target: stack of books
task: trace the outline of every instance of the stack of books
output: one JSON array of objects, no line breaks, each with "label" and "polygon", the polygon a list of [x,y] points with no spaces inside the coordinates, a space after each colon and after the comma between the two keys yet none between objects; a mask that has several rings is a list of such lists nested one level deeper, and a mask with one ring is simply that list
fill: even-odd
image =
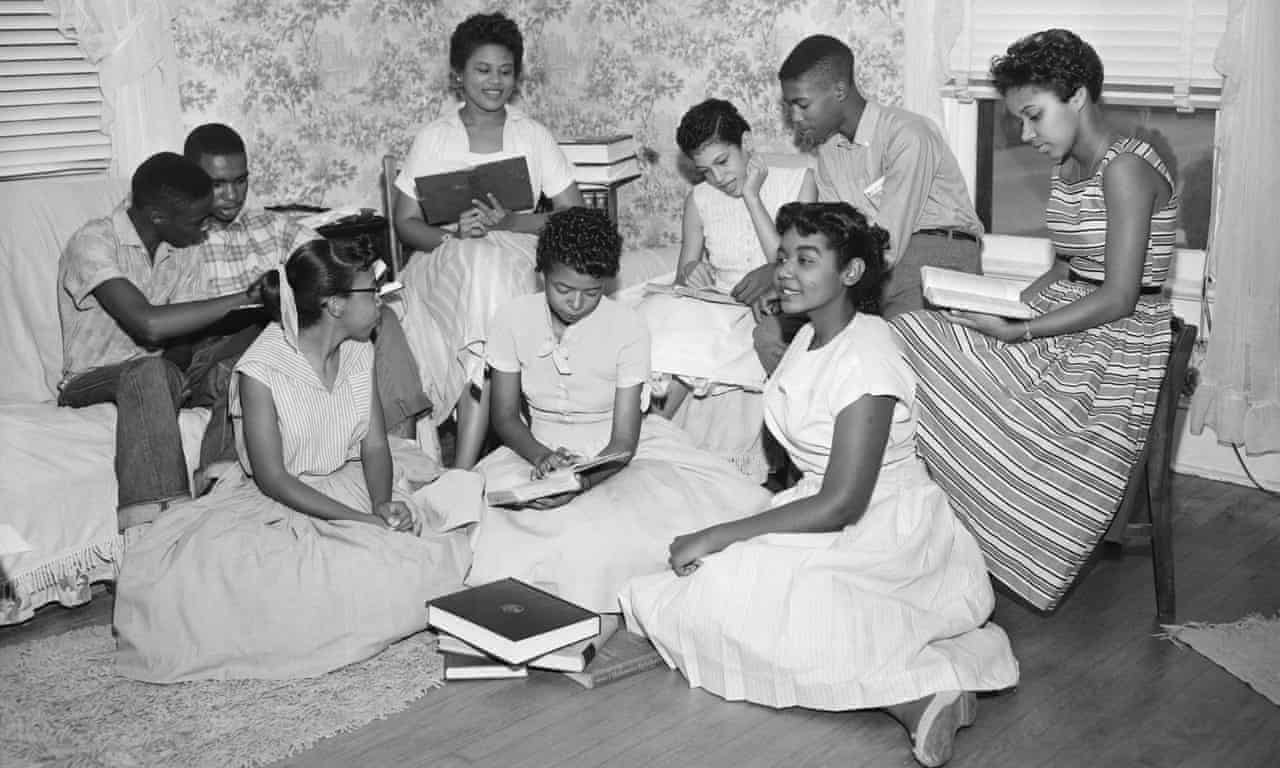
[{"label": "stack of books", "polygon": [[445,680],[494,679],[527,677],[529,668],[561,672],[587,689],[658,666],[662,659],[648,640],[622,630],[617,616],[601,616],[519,580],[509,578],[448,595],[428,603],[428,622],[438,633],[438,651],[445,657]]},{"label": "stack of books", "polygon": [[561,149],[574,167],[575,180],[581,185],[589,187],[607,187],[629,181],[641,175],[635,139],[631,134],[613,134],[608,135],[565,139],[559,142]]}]

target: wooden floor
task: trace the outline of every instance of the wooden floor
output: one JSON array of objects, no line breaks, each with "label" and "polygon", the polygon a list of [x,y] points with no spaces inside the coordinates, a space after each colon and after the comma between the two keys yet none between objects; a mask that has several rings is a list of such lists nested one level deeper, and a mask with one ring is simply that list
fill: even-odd
[{"label": "wooden floor", "polygon": [[[1022,682],[1016,690],[981,699],[977,725],[960,733],[952,766],[1131,766],[1248,768],[1280,765],[1280,709],[1196,652],[1156,638],[1149,555],[1140,552],[1101,561],[1057,615],[1044,619],[1001,597],[994,619],[1008,631],[1021,664]],[[662,668],[589,691],[554,673],[535,673],[528,680],[452,683],[419,699],[403,713],[325,741],[278,766],[334,767],[427,766],[433,767],[672,766],[683,768],[802,766],[914,766],[905,732],[879,712],[837,713],[772,709],[722,700],[687,686],[679,674]],[[1179,621],[1230,621],[1252,612],[1275,612],[1280,606],[1280,499],[1249,488],[1180,476],[1175,484]],[[24,626],[0,629],[0,646],[110,620],[110,595],[104,594],[80,609],[45,609]]]}]

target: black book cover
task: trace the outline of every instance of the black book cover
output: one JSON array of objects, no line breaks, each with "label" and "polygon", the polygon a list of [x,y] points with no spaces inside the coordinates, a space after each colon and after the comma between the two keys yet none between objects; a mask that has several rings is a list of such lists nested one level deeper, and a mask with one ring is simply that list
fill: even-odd
[{"label": "black book cover", "polygon": [[591,611],[514,578],[507,578],[437,598],[428,604],[430,608],[448,613],[488,630],[513,642],[517,642],[597,617]]},{"label": "black book cover", "polygon": [[528,163],[525,157],[519,156],[482,164],[466,169],[417,177],[414,182],[424,219],[431,225],[456,222],[465,211],[473,207],[473,200],[488,201],[487,194],[493,194],[507,211],[523,211],[534,207]]}]

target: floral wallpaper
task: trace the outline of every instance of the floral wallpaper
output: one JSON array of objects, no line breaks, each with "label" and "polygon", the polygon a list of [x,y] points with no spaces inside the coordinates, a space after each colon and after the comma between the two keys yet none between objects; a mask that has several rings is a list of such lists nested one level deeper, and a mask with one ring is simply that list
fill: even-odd
[{"label": "floral wallpaper", "polygon": [[890,103],[899,103],[903,27],[899,0],[509,0],[505,2],[418,0],[172,0],[175,43],[183,65],[182,104],[187,129],[208,120],[226,122],[239,130],[248,142],[253,190],[259,202],[380,206],[378,175],[383,154],[405,155],[417,129],[454,103],[446,90],[449,36],[456,24],[471,13],[501,10],[518,22],[526,39],[521,106],[560,137],[631,131],[643,148],[644,176],[621,190],[621,226],[629,241],[641,246],[677,242],[680,210],[689,185],[673,135],[686,108],[711,95],[734,101],[752,124],[757,142],[774,151],[793,150],[780,108],[776,69],[791,47],[806,35],[824,31],[846,40],[856,54],[859,85],[865,95]]}]

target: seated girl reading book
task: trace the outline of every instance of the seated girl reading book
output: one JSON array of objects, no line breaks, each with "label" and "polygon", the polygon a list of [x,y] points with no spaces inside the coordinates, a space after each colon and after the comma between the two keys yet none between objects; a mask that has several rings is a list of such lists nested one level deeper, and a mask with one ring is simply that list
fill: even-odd
[{"label": "seated girl reading book", "polygon": [[[444,495],[432,509],[419,506],[407,492],[407,466],[421,482],[440,473],[413,444],[386,436],[376,382],[371,336],[381,313],[372,252],[316,239],[299,247],[282,267],[264,278],[264,301],[275,322],[269,324],[236,364],[231,403],[242,472],[226,473],[210,494],[161,516],[129,546],[117,581],[114,624],[118,641],[117,670],[126,677],[160,683],[202,679],[303,677],[318,675],[374,655],[393,642],[426,627],[425,600],[459,589],[470,558],[465,535],[435,533],[436,510],[480,505],[480,478],[474,477],[471,494]],[[427,496],[451,483],[440,482],[414,496]],[[389,439],[396,441],[395,464]]]},{"label": "seated girl reading book", "polygon": [[[513,575],[597,612],[618,612],[617,591],[632,577],[665,569],[667,543],[678,532],[727,520],[761,505],[768,495],[722,459],[694,447],[686,435],[660,416],[645,416],[651,340],[637,313],[604,296],[605,281],[617,274],[622,240],[603,211],[575,208],[553,214],[539,237],[536,259],[546,287],[545,293],[518,297],[495,315],[488,347],[492,393],[492,424],[505,445],[476,465],[490,488],[503,488],[574,465],[584,458],[621,452],[624,458],[582,473],[580,487],[518,508],[488,507],[471,537],[476,556],[467,583],[478,585]],[[527,405],[528,421],[522,417],[522,405]]]},{"label": "seated girl reading book", "polygon": [[766,422],[804,476],[755,515],[685,532],[670,543],[670,572],[637,578],[620,595],[628,627],[648,635],[670,665],[680,668],[690,682],[731,700],[746,700],[774,707],[800,706],[826,710],[883,708],[903,723],[912,736],[916,760],[931,767],[950,759],[955,730],[975,721],[975,691],[1006,688],[1018,682],[1018,668],[1003,630],[987,622],[995,601],[978,544],[951,512],[948,501],[915,454],[916,384],[887,324],[878,315],[887,234],[844,202],[784,205],[777,220],[781,239],[775,277],[783,312],[807,314],[809,321],[795,336],[764,392]]},{"label": "seated girl reading book", "polygon": [[710,98],[687,111],[677,129],[677,143],[703,178],[687,195],[683,221],[683,239],[675,284],[712,289],[741,301],[727,304],[661,294],[649,295],[639,306],[652,334],[655,391],[665,396],[661,412],[691,434],[697,444],[725,457],[759,483],[769,470],[763,447],[760,395],[766,375],[754,349],[752,335],[764,296],[759,288],[761,268],[773,259],[779,243],[773,220],[783,202],[816,200],[817,193],[812,171],[805,167],[770,167],[762,156],[753,152],[749,124],[730,102]]},{"label": "seated girl reading book", "polygon": [[425,221],[416,178],[520,156],[529,170],[530,201],[545,195],[556,209],[582,205],[582,198],[573,176],[573,169],[549,129],[513,104],[522,72],[524,41],[516,22],[501,13],[472,14],[455,27],[449,45],[451,84],[459,101],[456,109],[445,107],[441,116],[418,132],[395,183],[394,224],[400,239],[415,252],[403,272],[406,303],[405,329],[439,424],[457,410],[457,435],[454,466],[469,470],[480,456],[488,428],[487,385],[483,378],[486,339],[491,315],[512,298],[537,291],[533,259],[536,236],[547,214],[505,209],[496,197],[481,198],[453,224],[442,226]]}]

